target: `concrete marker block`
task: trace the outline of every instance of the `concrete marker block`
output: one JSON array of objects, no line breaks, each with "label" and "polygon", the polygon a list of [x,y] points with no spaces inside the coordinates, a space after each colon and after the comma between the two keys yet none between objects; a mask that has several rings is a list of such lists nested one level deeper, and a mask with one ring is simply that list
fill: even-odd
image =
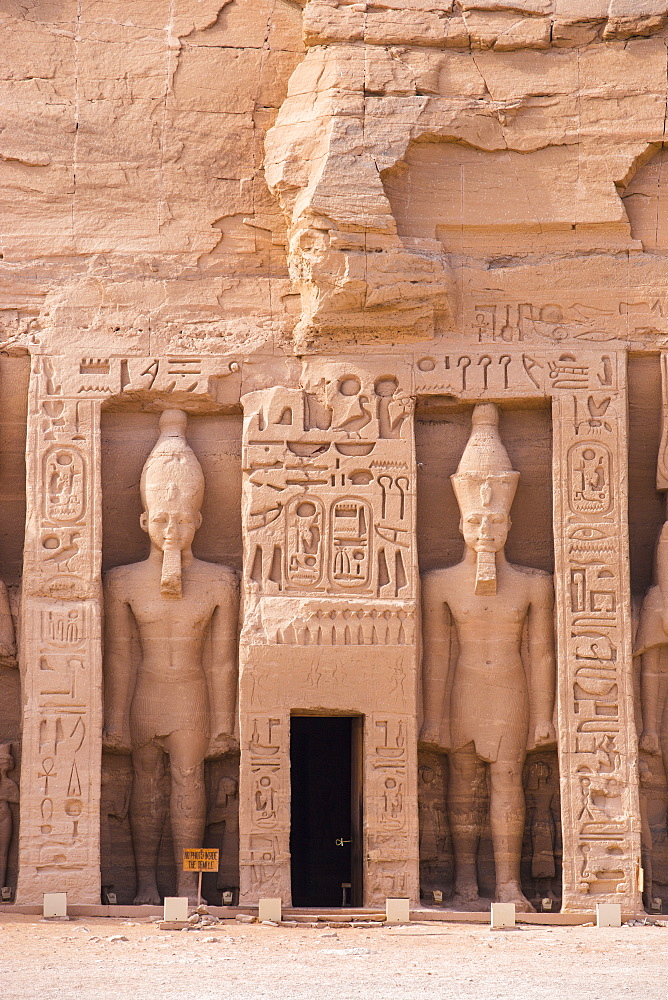
[{"label": "concrete marker block", "polygon": [[622,922],[621,915],[621,905],[613,903],[598,903],[596,907],[597,921],[597,927],[621,927]]},{"label": "concrete marker block", "polygon": [[63,892],[58,892],[54,893],[43,893],[43,918],[62,918],[67,916],[67,893]]},{"label": "concrete marker block", "polygon": [[188,917],[188,897],[165,897],[164,902],[164,913],[163,920],[168,922],[183,921],[187,921]]},{"label": "concrete marker block", "polygon": [[493,902],[491,905],[490,926],[492,929],[501,928],[514,928],[516,923],[515,907],[515,903],[507,903]]},{"label": "concrete marker block", "polygon": [[258,918],[260,922],[269,921],[280,923],[282,919],[282,901],[280,897],[278,898],[261,898],[259,901],[259,909]]},{"label": "concrete marker block", "polygon": [[410,920],[410,907],[408,898],[386,898],[386,923],[408,923]]}]

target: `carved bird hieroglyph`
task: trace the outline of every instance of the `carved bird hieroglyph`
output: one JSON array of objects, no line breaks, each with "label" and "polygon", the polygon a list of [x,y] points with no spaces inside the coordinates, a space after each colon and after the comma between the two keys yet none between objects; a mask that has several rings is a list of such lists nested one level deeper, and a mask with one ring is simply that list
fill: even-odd
[{"label": "carved bird hieroglyph", "polygon": [[44,561],[53,561],[61,568],[67,571],[71,571],[70,561],[79,553],[80,547],[77,540],[80,536],[80,531],[69,531],[67,539],[63,538],[57,548],[53,549],[49,554],[44,557]]},{"label": "carved bird hieroglyph", "polygon": [[368,405],[369,403],[368,397],[364,395],[360,395],[350,404],[347,417],[332,429],[346,432],[348,435],[360,437],[360,432],[372,419],[372,412]]}]

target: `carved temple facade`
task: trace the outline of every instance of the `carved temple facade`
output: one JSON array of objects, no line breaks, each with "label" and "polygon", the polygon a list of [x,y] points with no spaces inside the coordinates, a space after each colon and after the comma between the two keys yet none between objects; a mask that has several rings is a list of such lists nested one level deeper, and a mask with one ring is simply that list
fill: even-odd
[{"label": "carved temple facade", "polygon": [[[84,2],[77,13],[7,13],[18,102],[3,97],[0,191],[8,217],[0,266],[0,593],[0,867],[4,905],[40,903],[44,892],[64,890],[75,904],[152,902],[177,890],[179,843],[221,849],[221,871],[203,879],[209,903],[376,906],[393,897],[482,910],[495,896],[582,913],[614,901],[627,913],[668,908],[668,659],[668,560],[664,495],[668,489],[668,196],[665,127],[668,5],[606,0],[583,6],[555,0],[373,0],[204,0],[146,7],[110,0],[103,13]],[[145,470],[156,454],[166,464],[149,490]],[[114,66],[99,55],[114,41]]]},{"label": "carved temple facade", "polygon": [[[243,555],[243,610],[239,639],[238,730],[240,757],[227,755],[223,770],[238,780],[238,890],[241,903],[274,894],[291,901],[290,728],[294,715],[354,717],[361,720],[361,902],[375,905],[391,894],[420,899],[420,844],[423,876],[447,892],[447,827],[438,753],[428,753],[418,765],[418,735],[421,721],[419,535],[420,471],[416,457],[415,423],[442,424],[446,451],[449,411],[468,421],[473,403],[495,401],[503,414],[541,414],[551,431],[552,508],[539,511],[553,526],[558,701],[556,712],[564,908],[582,911],[603,900],[638,908],[641,850],[633,628],[629,578],[627,354],[623,349],[475,343],[458,352],[394,352],[303,359],[282,386],[257,387],[272,379],[273,359],[230,357],[47,357],[37,349],[32,353],[27,428],[27,507],[19,641],[23,700],[17,902],[38,902],[43,891],[66,890],[74,902],[101,902],[100,807],[106,786],[118,779],[119,758],[102,754],[102,560],[105,493],[102,456],[105,419],[151,414],[173,405],[208,423],[210,448],[215,452],[216,425],[232,420],[239,434]],[[115,826],[105,850],[116,851],[127,806],[105,804],[102,824]],[[444,469],[431,470],[440,480],[438,498],[422,502],[454,506]]]}]

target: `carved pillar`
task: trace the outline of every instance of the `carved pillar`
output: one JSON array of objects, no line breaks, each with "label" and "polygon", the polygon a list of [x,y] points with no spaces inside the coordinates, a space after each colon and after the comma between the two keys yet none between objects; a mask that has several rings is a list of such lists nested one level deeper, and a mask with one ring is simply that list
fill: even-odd
[{"label": "carved pillar", "polygon": [[100,903],[99,844],[99,812],[101,737],[100,563],[101,559],[100,484],[100,400],[68,398],[49,358],[34,356],[31,380],[27,448],[27,507],[20,653],[23,681],[23,734],[22,741],[20,863],[17,899],[19,903],[39,903],[44,891],[67,891],[71,903]]},{"label": "carved pillar", "polygon": [[299,389],[276,388],[244,396],[243,505],[245,560],[245,610],[240,653],[240,731],[241,745],[240,824],[241,901],[248,903],[268,895],[280,895],[286,904],[291,900],[289,751],[291,711],[363,716],[363,830],[364,904],[380,903],[390,894],[418,898],[417,769],[416,750],[417,692],[415,505],[415,467],[409,368],[379,357],[363,365],[323,359],[306,362]]},{"label": "carved pillar", "polygon": [[559,665],[558,695],[564,856],[564,910],[591,911],[597,902],[619,902],[626,913],[642,908],[639,891],[640,827],[637,779],[637,744],[633,708],[627,500],[627,414],[626,357],[607,354],[601,376],[588,360],[561,386],[555,384],[553,398],[554,444],[554,513]]}]

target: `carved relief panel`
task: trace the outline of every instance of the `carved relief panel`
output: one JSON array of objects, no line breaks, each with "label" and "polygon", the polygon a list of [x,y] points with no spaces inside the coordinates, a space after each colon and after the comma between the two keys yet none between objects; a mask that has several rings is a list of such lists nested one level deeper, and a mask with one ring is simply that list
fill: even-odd
[{"label": "carved relief panel", "polygon": [[[556,390],[573,390],[588,389],[595,393],[614,388],[616,355],[608,351],[599,353],[571,347],[562,350],[546,349],[537,344],[527,351],[510,345],[504,349],[492,346],[485,350],[416,356],[414,363],[414,383],[416,395],[425,395],[445,393],[471,400],[491,399],[495,400],[531,398],[538,396],[550,396]],[[589,410],[589,400],[584,398],[585,411],[577,418],[602,422],[605,415],[605,400],[591,403],[593,410]]]},{"label": "carved relief panel", "polygon": [[367,858],[368,874],[367,900],[369,904],[382,904],[387,896],[406,896],[412,899],[419,898],[418,872],[415,864],[407,863],[407,859],[413,860],[418,830],[418,822],[415,780],[417,765],[415,718],[376,713],[367,719],[365,738],[367,749],[365,763],[366,805],[371,814],[368,818]]},{"label": "carved relief panel", "polygon": [[414,485],[411,470],[411,415],[413,406],[407,383],[401,384],[399,377],[328,362],[305,372],[305,389],[273,389],[245,396],[246,423],[244,457],[246,481],[248,587],[251,592],[272,595],[339,595],[406,599],[412,597]]},{"label": "carved relief panel", "polygon": [[637,747],[632,704],[630,596],[628,578],[628,538],[626,500],[626,428],[625,357],[619,355],[610,371],[609,390],[595,392],[585,389],[555,394],[553,402],[555,482],[564,486],[555,492],[556,574],[561,672],[559,690],[559,710],[564,842],[564,907],[569,910],[589,910],[597,902],[618,902],[629,911],[639,906],[640,828],[637,780],[635,769]]},{"label": "carved relief panel", "polygon": [[289,844],[290,818],[289,791],[289,717],[254,715],[241,727],[249,732],[249,739],[242,742],[240,785],[242,792],[240,800],[240,853],[239,860],[241,893],[251,897],[259,898],[258,894],[269,894],[290,899]]},{"label": "carved relief panel", "polygon": [[[58,595],[66,599],[93,597],[97,591],[94,526],[99,499],[91,489],[97,471],[89,463],[99,461],[97,450],[91,451],[99,418],[99,403],[94,400],[53,399],[47,396],[36,401],[37,413],[31,413],[32,447],[29,451],[28,482],[39,486],[39,498],[34,509],[29,511],[29,529],[26,536],[25,561],[26,582],[30,593],[36,596]],[[52,379],[43,371],[39,380],[42,387],[52,386]],[[52,366],[47,359],[35,358],[35,365],[48,369]]]},{"label": "carved relief panel", "polygon": [[101,726],[100,693],[101,689],[99,579],[100,568],[99,491],[99,401],[65,398],[48,357],[33,357],[28,432],[28,485],[21,644],[24,681],[24,718],[21,786],[22,808],[18,902],[37,902],[48,888],[70,891],[79,901],[99,902],[99,769]]},{"label": "carved relief panel", "polygon": [[[299,388],[273,388],[244,395],[243,486],[246,610],[241,642],[241,899],[248,901],[279,891],[285,901],[290,898],[290,809],[289,752],[290,710],[364,715],[364,843],[356,845],[364,857],[364,901],[379,902],[388,894],[417,896],[416,642],[415,477],[410,366],[391,359],[319,359],[304,362]],[[362,646],[368,650],[353,671],[347,648]],[[272,726],[272,741],[259,726]]]}]

